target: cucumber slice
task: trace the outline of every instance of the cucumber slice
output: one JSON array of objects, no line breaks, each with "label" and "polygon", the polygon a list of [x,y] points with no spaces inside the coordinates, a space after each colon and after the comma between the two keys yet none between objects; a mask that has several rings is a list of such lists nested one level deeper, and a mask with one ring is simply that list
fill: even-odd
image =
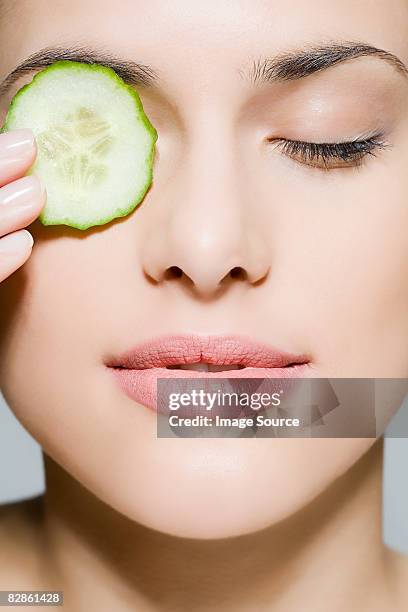
[{"label": "cucumber slice", "polygon": [[66,225],[82,230],[107,223],[116,218],[126,216],[141,202],[151,184],[154,149],[157,133],[145,114],[138,93],[123,81],[112,69],[94,64],[85,64],[69,61],[59,61],[35,75],[31,83],[22,88],[12,100],[2,131],[21,128],[30,128],[36,136],[38,155],[29,173],[37,175],[43,180],[47,191],[47,201],[40,218],[44,225]]}]

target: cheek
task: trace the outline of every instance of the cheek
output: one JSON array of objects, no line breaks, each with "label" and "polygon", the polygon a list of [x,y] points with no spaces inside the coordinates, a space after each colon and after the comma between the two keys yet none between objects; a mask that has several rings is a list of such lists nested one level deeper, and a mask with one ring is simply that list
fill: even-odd
[{"label": "cheek", "polygon": [[56,389],[60,393],[66,379],[71,385],[74,380],[73,374],[78,374],[96,359],[95,343],[101,328],[98,318],[106,315],[107,301],[102,289],[107,286],[99,271],[109,266],[109,262],[103,262],[103,255],[107,250],[98,248],[99,256],[88,240],[75,240],[64,237],[52,240],[52,229],[49,238],[38,235],[32,257],[24,267],[0,287],[0,302],[3,314],[0,329],[0,383],[5,387],[35,389],[36,393],[51,397]]},{"label": "cheek", "polygon": [[277,297],[286,313],[297,311],[301,326],[322,375],[351,376],[408,376],[408,205],[407,201],[408,185],[402,184],[399,169],[393,172],[388,169],[368,172],[368,168],[355,172],[346,179],[326,177],[294,180],[285,193],[275,193],[287,210],[280,218],[275,209],[277,221],[272,226],[274,250],[274,281],[279,290]]},{"label": "cheek", "polygon": [[361,207],[362,212],[356,214],[345,235],[343,253],[336,247],[333,272],[337,279],[332,285],[336,284],[338,291],[336,295],[337,333],[343,337],[337,349],[342,355],[347,355],[351,358],[350,375],[363,375],[379,377],[394,376],[406,377],[408,373],[408,210],[406,198],[408,190],[395,183],[378,185],[374,184],[372,192],[365,195],[366,200],[357,199],[354,206]]},{"label": "cheek", "polygon": [[149,305],[144,293],[136,248],[141,239],[135,218],[129,217],[125,221],[87,234],[78,234],[63,228],[43,228],[38,225],[33,230],[36,242],[33,254],[24,268],[0,286],[0,304],[2,315],[0,325],[0,385],[17,415],[29,429],[41,426],[52,435],[53,427],[50,419],[42,419],[43,412],[64,419],[76,419],[79,425],[89,418],[87,424],[88,437],[93,427],[88,406],[109,408],[108,397],[113,406],[117,398],[110,397],[110,378],[105,376],[103,361],[107,353],[127,346],[130,338],[138,339],[146,323]]}]

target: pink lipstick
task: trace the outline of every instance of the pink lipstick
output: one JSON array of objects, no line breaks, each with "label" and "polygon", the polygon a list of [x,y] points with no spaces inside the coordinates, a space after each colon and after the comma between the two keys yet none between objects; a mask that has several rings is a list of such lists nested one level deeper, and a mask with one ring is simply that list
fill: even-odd
[{"label": "pink lipstick", "polygon": [[244,337],[232,335],[218,336],[184,334],[163,336],[140,344],[123,354],[108,360],[105,364],[110,368],[121,388],[132,400],[153,410],[157,409],[156,402],[157,378],[202,378],[206,379],[227,378],[247,379],[254,378],[298,378],[306,376],[310,359],[307,355],[293,354]]}]

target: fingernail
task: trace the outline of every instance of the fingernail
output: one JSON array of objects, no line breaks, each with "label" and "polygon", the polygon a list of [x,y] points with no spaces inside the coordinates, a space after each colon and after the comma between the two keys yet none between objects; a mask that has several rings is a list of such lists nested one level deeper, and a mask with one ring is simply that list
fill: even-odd
[{"label": "fingernail", "polygon": [[9,255],[20,254],[23,250],[24,252],[27,248],[31,249],[34,242],[33,238],[30,233],[26,230],[22,230],[15,233],[7,235],[0,239],[0,254],[4,254]]},{"label": "fingernail", "polygon": [[32,206],[37,205],[40,198],[42,198],[44,192],[44,188],[38,177],[31,175],[15,181],[3,187],[0,191],[0,206],[6,205],[10,205],[24,208],[28,206]]},{"label": "fingernail", "polygon": [[0,135],[0,157],[4,157],[12,154],[16,156],[24,155],[27,151],[31,151],[34,146],[34,135],[32,131],[28,129],[19,129],[4,133]]}]

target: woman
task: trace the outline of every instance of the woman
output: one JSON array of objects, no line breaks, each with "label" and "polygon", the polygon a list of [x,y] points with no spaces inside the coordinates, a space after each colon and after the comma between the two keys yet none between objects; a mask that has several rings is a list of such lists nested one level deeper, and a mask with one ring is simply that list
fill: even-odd
[{"label": "woman", "polygon": [[[45,449],[47,492],[43,498],[2,510],[0,589],[63,589],[66,610],[121,610],[372,611],[405,610],[408,604],[406,560],[384,549],[381,540],[381,437],[323,439],[173,439],[156,437],[156,414],[118,386],[113,370],[128,352],[145,357],[135,370],[184,365],[211,374],[255,365],[250,346],[286,354],[316,377],[408,377],[408,80],[408,4],[403,0],[363,0],[227,1],[210,3],[59,0],[55,2],[22,0],[2,3],[1,28],[2,118],[14,93],[41,68],[61,58],[112,64],[118,72],[130,66],[147,115],[159,133],[152,188],[133,215],[83,234],[65,227],[45,228],[35,221],[45,203],[45,191],[35,178],[22,178],[36,157],[35,142],[28,130],[0,136],[1,201],[0,386],[14,413]],[[236,359],[217,358],[231,335],[235,341]]]}]

